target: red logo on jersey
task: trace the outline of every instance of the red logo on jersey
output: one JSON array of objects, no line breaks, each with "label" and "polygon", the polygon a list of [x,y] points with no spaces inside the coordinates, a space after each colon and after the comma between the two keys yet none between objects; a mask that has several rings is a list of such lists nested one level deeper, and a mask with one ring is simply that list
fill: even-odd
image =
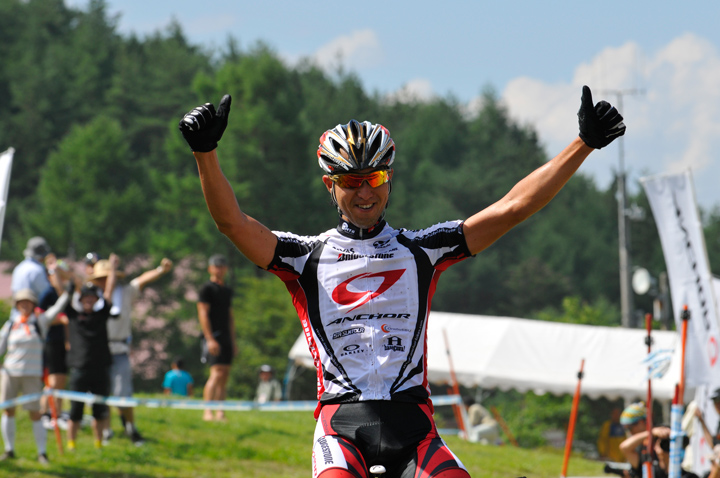
[{"label": "red logo on jersey", "polygon": [[[354,310],[387,291],[394,283],[398,281],[405,271],[405,269],[401,270],[397,270],[374,273],[363,273],[350,278],[338,285],[332,292],[332,299],[337,303],[341,305],[355,305],[350,311]],[[352,292],[348,290],[348,286],[354,281],[360,279],[367,279],[377,277],[382,277],[383,281],[375,291],[366,291]]]}]

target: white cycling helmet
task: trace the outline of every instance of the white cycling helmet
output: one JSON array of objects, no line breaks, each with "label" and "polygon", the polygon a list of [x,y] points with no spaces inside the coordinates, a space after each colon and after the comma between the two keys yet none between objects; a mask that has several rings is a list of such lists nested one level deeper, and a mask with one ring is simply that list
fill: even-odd
[{"label": "white cycling helmet", "polygon": [[395,151],[395,146],[388,130],[380,124],[373,124],[367,121],[359,122],[353,119],[346,125],[338,125],[332,129],[326,131],[320,138],[320,143],[317,153],[319,165],[327,174],[335,174],[354,171],[369,168],[389,168],[394,161]]}]

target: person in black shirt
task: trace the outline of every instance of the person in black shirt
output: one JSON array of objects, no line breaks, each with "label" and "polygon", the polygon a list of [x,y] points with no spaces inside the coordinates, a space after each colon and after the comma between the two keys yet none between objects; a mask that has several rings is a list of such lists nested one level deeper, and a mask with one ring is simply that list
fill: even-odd
[{"label": "person in black shirt", "polygon": [[[70,369],[70,390],[78,392],[88,392],[106,397],[110,391],[109,368],[112,362],[108,345],[107,324],[108,319],[113,318],[110,314],[112,294],[116,283],[116,269],[119,259],[114,253],[110,257],[111,268],[101,302],[100,291],[91,284],[86,284],[74,295],[72,303],[66,310],[69,333],[70,348],[67,358],[67,362]],[[105,404],[97,403],[92,406],[93,421],[92,425],[95,447],[99,449],[102,445],[102,431],[106,426],[108,415],[108,408]],[[83,415],[84,403],[72,401],[68,426],[68,450],[74,450],[79,425]]]},{"label": "person in black shirt", "polygon": [[[232,299],[232,290],[224,284],[224,278],[228,270],[228,262],[224,256],[218,254],[210,257],[208,267],[210,280],[203,285],[199,293],[198,307],[198,315],[204,339],[203,354],[203,362],[210,364],[210,375],[204,387],[203,396],[205,401],[218,401],[226,399],[226,388],[232,361],[237,352],[234,321],[231,307]],[[212,420],[225,421],[225,413],[221,410],[216,410],[214,418],[211,410],[205,409],[203,417],[206,421]]]}]

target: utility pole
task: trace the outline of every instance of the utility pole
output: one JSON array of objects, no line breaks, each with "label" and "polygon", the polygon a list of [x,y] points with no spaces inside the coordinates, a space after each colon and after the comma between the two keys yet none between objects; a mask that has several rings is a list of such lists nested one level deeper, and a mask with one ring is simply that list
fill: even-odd
[{"label": "utility pole", "polygon": [[[624,135],[617,139],[619,158],[619,169],[617,175],[618,224],[619,244],[620,293],[621,303],[621,323],[623,327],[633,328],[638,327],[634,311],[633,292],[631,286],[631,256],[629,248],[630,242],[630,235],[628,219],[628,212],[626,194],[626,179],[624,163]],[[643,94],[645,90],[631,89],[623,90],[604,90],[602,94],[612,94],[617,96],[616,106],[622,115],[623,109],[623,96],[628,95],[636,95]]]}]

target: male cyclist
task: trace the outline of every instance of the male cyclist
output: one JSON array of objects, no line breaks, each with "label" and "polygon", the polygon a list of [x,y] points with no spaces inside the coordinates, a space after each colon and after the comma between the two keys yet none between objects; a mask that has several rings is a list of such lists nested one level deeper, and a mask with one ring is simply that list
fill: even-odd
[{"label": "male cyclist", "polygon": [[377,464],[386,468],[387,476],[465,478],[470,475],[441,439],[433,421],[426,366],[426,335],[429,306],[439,276],[447,267],[482,251],[511,229],[550,202],[594,148],[604,147],[626,131],[621,114],[605,101],[593,105],[590,89],[584,86],[579,113],[580,134],[560,154],[519,182],[505,197],[464,221],[445,222],[417,232],[392,228],[383,220],[390,193],[395,147],[385,126],[352,120],[323,133],[317,155],[325,185],[340,213],[338,227],[313,237],[273,231],[241,211],[232,188],[220,169],[216,148],[228,122],[231,98],[225,94],[216,110],[209,102],[190,111],[180,122],[180,129],[196,159],[205,200],[216,225],[250,261],[282,278],[290,292],[318,370],[318,406],[315,413],[317,423],[313,448],[313,478],[367,478],[369,468]]}]

